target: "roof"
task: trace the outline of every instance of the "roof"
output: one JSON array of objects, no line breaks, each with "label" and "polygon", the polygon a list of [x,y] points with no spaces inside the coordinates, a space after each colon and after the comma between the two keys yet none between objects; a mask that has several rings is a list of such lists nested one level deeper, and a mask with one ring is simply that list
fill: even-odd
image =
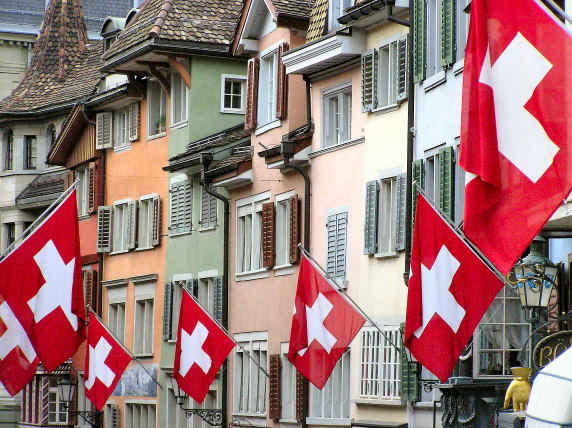
[{"label": "roof", "polygon": [[47,205],[56,199],[64,190],[64,176],[67,172],[64,170],[53,172],[45,173],[38,176],[29,184],[24,189],[16,198],[16,205],[19,206],[27,204],[42,205],[40,206]]},{"label": "roof", "polygon": [[311,13],[309,26],[307,34],[307,42],[312,41],[322,36],[326,33],[327,29],[327,20],[329,0],[315,0]]},{"label": "roof", "polygon": [[313,4],[315,0],[272,0],[272,3],[276,9],[277,13],[294,17],[300,18],[304,18],[308,19],[310,17]]},{"label": "roof", "polygon": [[242,5],[241,0],[146,0],[137,14],[133,19],[119,35],[117,39],[102,57],[107,60],[149,39],[159,39],[171,41],[183,41],[204,43],[229,46],[234,35]]},{"label": "roof", "polygon": [[211,177],[215,177],[230,171],[236,170],[242,163],[247,162],[252,160],[253,154],[252,146],[245,146],[247,147],[235,148],[233,154],[227,158],[217,161],[213,161],[207,172],[207,176]]}]

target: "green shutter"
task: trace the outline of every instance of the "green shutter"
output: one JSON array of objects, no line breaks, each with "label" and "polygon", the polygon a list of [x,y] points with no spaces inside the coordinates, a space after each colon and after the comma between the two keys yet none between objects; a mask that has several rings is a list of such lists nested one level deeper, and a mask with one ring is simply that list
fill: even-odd
[{"label": "green shutter", "polygon": [[442,67],[447,67],[455,62],[455,4],[457,0],[442,0],[441,9],[441,56],[440,63]]},{"label": "green shutter", "polygon": [[398,64],[397,83],[397,101],[404,101],[407,97],[408,86],[407,83],[407,74],[408,70],[407,63],[408,39],[407,35],[397,41],[397,60]]},{"label": "green shutter", "polygon": [[361,59],[361,94],[362,112],[370,111],[376,108],[377,104],[377,76],[378,54],[378,50],[372,49],[363,53]]},{"label": "green shutter", "polygon": [[[402,342],[401,345],[400,361],[401,389],[401,400],[403,403],[408,402],[416,402],[420,401],[420,392],[421,380],[420,382],[421,367],[419,363],[414,361],[409,361],[407,357],[407,351]],[[404,329],[406,324],[402,323],[401,326],[401,338],[403,338]]]},{"label": "green shutter", "polygon": [[172,302],[173,294],[173,283],[169,282],[165,282],[164,299],[163,329],[163,340],[166,341],[172,339],[171,334],[172,312],[173,300]]},{"label": "green shutter", "polygon": [[413,73],[414,82],[419,82],[425,79],[426,61],[426,5],[425,0],[413,0],[413,45],[414,69]]},{"label": "green shutter", "polygon": [[377,179],[366,183],[365,204],[364,235],[364,254],[375,254],[377,251],[377,231],[379,199],[379,183]]},{"label": "green shutter", "polygon": [[214,278],[214,316],[218,321],[222,323],[223,319],[223,307],[224,303],[223,298],[223,276],[218,276]]},{"label": "green shutter", "polygon": [[439,164],[440,168],[439,175],[440,179],[439,188],[440,196],[439,201],[440,209],[451,219],[454,217],[454,192],[455,188],[454,183],[454,149],[452,146],[448,146],[439,150]]},{"label": "green shutter", "polygon": [[401,251],[405,249],[405,229],[406,203],[406,196],[407,178],[406,174],[401,174],[397,176],[396,182],[397,186],[396,192],[395,217],[396,230],[395,228],[395,238],[394,247],[395,251]]},{"label": "green shutter", "polygon": [[424,180],[425,176],[424,171],[424,164],[423,159],[419,159],[414,161],[412,165],[412,181],[413,185],[411,195],[412,193],[412,227],[413,227],[415,219],[416,206],[417,194],[417,189],[415,181],[419,187],[424,188]]}]

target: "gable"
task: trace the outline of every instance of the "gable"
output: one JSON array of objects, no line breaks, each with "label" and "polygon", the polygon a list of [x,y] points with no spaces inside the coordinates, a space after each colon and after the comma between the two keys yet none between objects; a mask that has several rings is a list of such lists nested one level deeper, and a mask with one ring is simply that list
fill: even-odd
[{"label": "gable", "polygon": [[271,10],[265,0],[252,0],[249,5],[247,13],[242,26],[236,50],[238,55],[248,52],[258,52],[258,42],[263,36],[268,34],[272,31],[277,28],[276,22],[276,18]]}]

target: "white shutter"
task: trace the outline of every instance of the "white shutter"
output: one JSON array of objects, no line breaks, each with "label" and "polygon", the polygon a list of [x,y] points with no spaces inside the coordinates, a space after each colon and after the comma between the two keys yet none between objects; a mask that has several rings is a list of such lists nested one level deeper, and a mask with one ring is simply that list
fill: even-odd
[{"label": "white shutter", "polygon": [[371,111],[377,107],[377,79],[378,57],[378,50],[372,49],[362,53],[361,64],[361,98],[362,112]]},{"label": "white shutter", "polygon": [[131,141],[135,141],[139,139],[139,124],[140,120],[139,111],[139,103],[137,102],[130,105],[129,108],[129,139]]},{"label": "white shutter", "polygon": [[112,207],[108,206],[99,206],[98,209],[97,236],[97,241],[96,250],[98,253],[111,252],[112,236]]},{"label": "white shutter", "polygon": [[97,113],[96,118],[96,149],[106,149],[112,147],[112,112],[103,112],[101,113]]},{"label": "white shutter", "polygon": [[128,215],[128,223],[124,229],[124,231],[127,235],[127,249],[131,250],[136,248],[137,244],[137,234],[138,212],[138,205],[137,201],[131,201],[127,203]]},{"label": "white shutter", "polygon": [[327,223],[327,258],[326,269],[328,274],[334,278],[339,287],[344,287],[346,271],[347,237],[347,212],[340,213],[328,216]]},{"label": "white shutter", "polygon": [[201,227],[204,228],[214,227],[216,225],[217,215],[217,199],[205,191],[204,187],[201,187]]},{"label": "white shutter", "polygon": [[159,196],[153,196],[152,201],[152,219],[151,223],[152,229],[152,245],[156,246],[160,245],[161,239],[161,212],[160,201]]},{"label": "white shutter", "polygon": [[407,178],[406,174],[401,174],[397,176],[395,214],[395,232],[394,251],[401,251],[405,249],[405,220],[406,210],[405,210]]}]

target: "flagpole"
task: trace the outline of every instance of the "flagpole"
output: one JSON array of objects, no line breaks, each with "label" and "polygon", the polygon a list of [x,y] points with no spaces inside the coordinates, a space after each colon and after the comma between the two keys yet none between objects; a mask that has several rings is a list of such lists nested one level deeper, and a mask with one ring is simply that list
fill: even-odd
[{"label": "flagpole", "polygon": [[230,333],[217,319],[213,317],[210,313],[198,300],[193,294],[189,292],[189,290],[183,287],[184,292],[186,292],[195,302],[220,329],[240,348],[241,348],[243,352],[247,354],[248,356],[255,364],[269,379],[270,377],[268,373],[264,368],[263,369],[260,365],[242,345],[234,339],[234,338]]},{"label": "flagpole", "polygon": [[141,367],[162,390],[163,388],[162,386],[151,374],[143,365],[138,358],[135,357],[116,336],[113,332],[110,331],[103,321],[88,305],[89,310],[90,314],[96,317],[104,328],[116,341],[124,350],[126,352],[131,356],[132,360],[136,361]]},{"label": "flagpole", "polygon": [[[310,254],[302,245],[300,242],[297,246],[301,249],[305,256],[309,258],[322,272],[327,280],[329,280],[330,284],[339,294],[345,297],[345,300],[349,301],[354,308],[375,328],[380,332],[380,333],[395,350],[399,353],[401,353],[402,349],[393,343],[393,342],[386,334],[367,314],[353,299],[346,291],[340,288],[332,277],[328,273]],[[407,353],[405,353],[408,360]]]},{"label": "flagpole", "polygon": [[73,189],[75,189],[79,181],[77,180],[67,189],[45,210],[15,239],[13,243],[9,245],[6,249],[0,256],[0,261],[4,259],[16,246],[19,242],[29,235],[29,231],[33,230],[37,225],[45,220],[52,213],[54,208],[70,194]]}]

